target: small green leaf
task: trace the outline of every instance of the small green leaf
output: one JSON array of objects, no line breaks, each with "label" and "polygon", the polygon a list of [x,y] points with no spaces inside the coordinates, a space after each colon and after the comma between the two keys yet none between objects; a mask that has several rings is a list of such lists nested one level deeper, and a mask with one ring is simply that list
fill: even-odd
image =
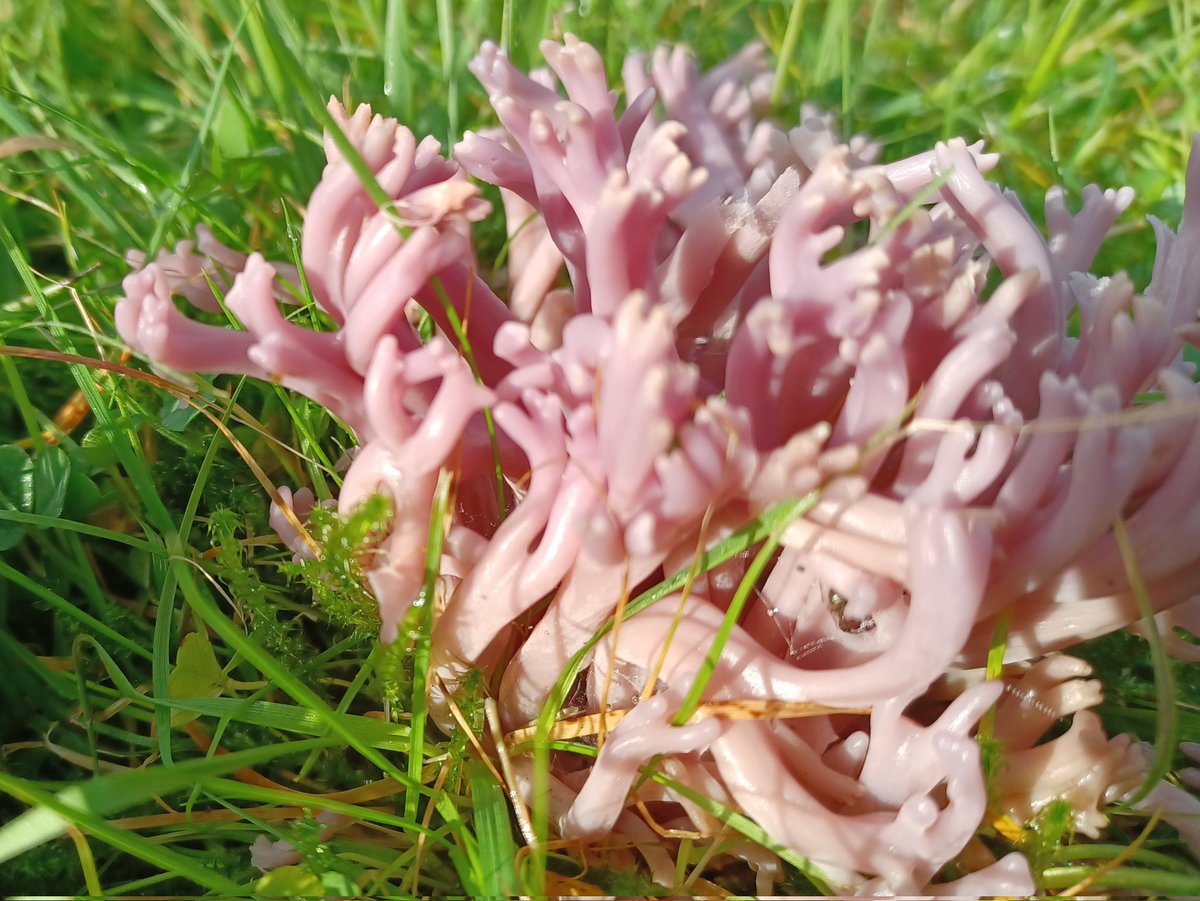
[{"label": "small green leaf", "polygon": [[169,398],[163,405],[159,412],[158,426],[172,432],[183,432],[186,428],[199,413],[198,409],[190,405],[181,404],[173,398]]},{"label": "small green leaf", "polygon": [[24,536],[24,528],[18,524],[9,522],[4,522],[0,524],[0,552],[9,550],[19,545]]},{"label": "small green leaf", "polygon": [[330,895],[324,889],[322,880],[302,865],[291,865],[276,868],[259,879],[255,885],[255,893],[262,896],[283,898],[320,897]]},{"label": "small green leaf", "polygon": [[33,482],[33,464],[25,451],[12,445],[0,446],[0,501],[10,505],[15,509],[26,512],[32,512]]},{"label": "small green leaf", "polygon": [[[177,654],[176,665],[169,676],[168,685],[170,698],[206,698],[219,697],[227,687],[228,678],[222,670],[207,636],[204,632],[193,632],[184,637]],[[172,726],[181,726],[196,718],[196,714],[176,710],[171,717]]]},{"label": "small green leaf", "polygon": [[323,873],[320,879],[320,895],[327,898],[351,898],[360,896],[360,889],[348,876],[343,873],[331,870]]},{"label": "small green leaf", "polygon": [[63,506],[62,514],[63,518],[78,521],[86,520],[95,509],[101,504],[101,491],[89,477],[74,467],[68,477],[66,495]]},{"label": "small green leaf", "polygon": [[71,468],[68,456],[60,447],[52,446],[44,449],[34,462],[33,479],[33,490],[34,512],[42,516],[56,517],[61,514],[67,493]]},{"label": "small green leaf", "polygon": [[248,123],[237,102],[225,96],[220,102],[216,111],[213,127],[213,136],[217,147],[223,157],[230,159],[247,157],[251,151],[251,135]]},{"label": "small green leaf", "polygon": [[86,433],[80,442],[80,448],[90,463],[98,469],[105,469],[116,464],[117,454],[113,444],[114,439],[112,430],[101,426],[97,426]]},{"label": "small green leaf", "polygon": [[[33,462],[23,449],[10,445],[0,446],[0,506],[12,508],[20,512],[30,512],[32,508]],[[18,545],[24,536],[25,530],[22,525],[14,522],[1,522],[0,527],[0,551],[8,550]]]}]

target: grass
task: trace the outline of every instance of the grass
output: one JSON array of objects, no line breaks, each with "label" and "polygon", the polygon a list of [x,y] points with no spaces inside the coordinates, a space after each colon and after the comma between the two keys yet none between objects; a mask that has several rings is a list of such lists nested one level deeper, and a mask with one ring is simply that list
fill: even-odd
[{"label": "grass", "polygon": [[[627,50],[682,40],[710,65],[755,38],[766,43],[777,61],[776,114],[787,123],[803,98],[837,113],[845,132],[870,132],[892,159],[953,135],[982,136],[1005,157],[999,175],[1036,215],[1048,186],[1133,185],[1139,198],[1097,266],[1147,282],[1154,244],[1144,214],[1177,220],[1189,133],[1200,128],[1200,95],[1189,80],[1200,55],[1200,24],[1190,0],[1055,0],[885,3],[616,0],[561,9],[549,1],[410,4],[394,0],[322,0],[299,17],[281,0],[246,5],[232,0],[53,0],[0,4],[0,495],[0,821],[0,887],[7,892],[85,894],[450,894],[501,896],[536,889],[647,893],[653,888],[632,870],[581,872],[569,848],[522,852],[504,788],[472,749],[467,729],[445,738],[423,722],[429,619],[419,606],[395,646],[377,646],[371,599],[359,587],[358,548],[386,523],[387,509],[369,508],[354,522],[318,521],[325,568],[299,575],[271,539],[260,476],[276,484],[311,483],[320,498],[337,493],[336,461],[352,439],[322,408],[267,386],[225,379],[190,383],[185,404],[128,366],[111,320],[127,249],[166,247],[205,222],[229,245],[292,258],[304,201],[320,174],[324,99],[331,95],[365,101],[446,142],[487,121],[485,99],[464,66],[483,38],[500,38],[523,67],[538,62],[538,40],[570,30],[600,47],[612,72]],[[1116,635],[1084,649],[1110,688],[1105,723],[1153,740],[1159,719],[1152,658],[1139,640]],[[1200,875],[1170,831],[1161,828],[1122,866],[1100,872],[1094,887],[1196,893]],[[1045,890],[1071,887],[1131,846],[1144,822],[1128,817],[1088,856],[1052,841],[1040,856]],[[306,856],[260,881],[247,847],[259,836],[292,841]],[[1179,670],[1174,719],[1180,738],[1200,740],[1198,678]],[[485,735],[484,686],[477,681],[457,702],[471,734]],[[734,831],[765,840],[744,816],[697,798]],[[782,890],[809,891],[820,878],[796,859]],[[346,815],[357,825],[330,838],[312,818],[324,811]],[[688,870],[690,845],[680,845],[679,872]]]}]

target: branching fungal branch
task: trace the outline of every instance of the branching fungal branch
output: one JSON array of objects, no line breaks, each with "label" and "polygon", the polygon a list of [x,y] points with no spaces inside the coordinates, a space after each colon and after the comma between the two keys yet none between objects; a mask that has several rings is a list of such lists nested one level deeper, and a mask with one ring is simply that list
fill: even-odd
[{"label": "branching fungal branch", "polygon": [[[1127,737],[1106,738],[1090,708],[1101,699],[1085,665],[1057,651],[1140,618],[1111,530],[1122,519],[1150,598],[1168,622],[1192,627],[1200,613],[1200,393],[1180,351],[1200,333],[1200,152],[1193,155],[1179,234],[1155,222],[1159,248],[1151,284],[1139,295],[1127,277],[1088,273],[1099,246],[1132,194],[1088,188],[1075,215],[1058,189],[1047,195],[1047,239],[1017,203],[983,177],[997,158],[957,139],[883,166],[874,143],[839,139],[830,122],[808,109],[790,132],[757,117],[771,89],[761,48],[752,47],[705,75],[682,48],[627,59],[623,106],[592,47],[571,38],[542,46],[550,70],[525,75],[488,43],[470,66],[487,91],[501,127],[465,137],[450,155],[366,107],[329,109],[393,203],[379,210],[333,141],[304,223],[302,258],[307,283],[334,330],[317,333],[281,314],[295,271],[224,249],[207,232],[148,263],[137,256],[116,315],[122,337],[158,365],[272,379],[329,407],[360,439],[338,503],[347,513],[376,491],[389,496],[395,521],[369,576],[388,641],[421,589],[431,504],[440,468],[454,472],[458,497],[439,567],[443,592],[433,635],[437,715],[470,668],[504,668],[498,703],[505,731],[524,729],[537,715],[566,664],[632,591],[687,568],[694,556],[777,504],[823,486],[819,504],[788,527],[707,681],[702,702],[869,709],[792,718],[707,716],[676,727],[673,718],[725,618],[753,551],[706,571],[596,646],[574,699],[579,717],[621,710],[593,763],[556,756],[548,803],[552,825],[566,839],[619,833],[640,847],[654,876],[670,885],[674,875],[640,812],[653,801],[660,826],[710,835],[718,824],[686,795],[638,776],[653,757],[674,783],[741,811],[848,892],[920,893],[975,835],[989,802],[974,729],[999,698],[992,729],[1008,760],[993,787],[1004,812],[1024,820],[1056,798],[1070,802],[1076,830],[1093,835],[1105,824],[1099,808],[1140,784],[1145,756]],[[505,271],[482,273],[472,254],[471,224],[491,214],[476,182],[498,186],[510,238]],[[935,890],[958,894],[1025,895],[1035,890],[1027,862],[1015,853]],[[213,283],[243,329],[203,325],[177,310],[174,296],[213,311]],[[985,681],[982,668],[1000,616],[1009,616],[1005,679]],[[911,415],[914,428],[876,454],[863,453],[874,435]],[[499,499],[484,409],[491,410],[507,492]],[[768,889],[775,864],[747,845],[745,856]],[[463,359],[449,310],[461,320],[475,359]],[[1074,716],[1066,734],[1038,744],[1060,716]],[[519,786],[532,786],[528,759],[513,760]],[[413,323],[431,317],[438,333],[424,343]],[[1155,404],[1134,406],[1139,392],[1159,392]]]}]

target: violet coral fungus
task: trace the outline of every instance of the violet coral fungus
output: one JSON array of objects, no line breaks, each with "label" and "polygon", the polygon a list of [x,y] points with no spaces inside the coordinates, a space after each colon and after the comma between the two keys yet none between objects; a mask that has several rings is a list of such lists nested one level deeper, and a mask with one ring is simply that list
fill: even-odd
[{"label": "violet coral fungus", "polygon": [[[602,740],[593,766],[560,754],[548,779],[550,821],[564,839],[621,834],[641,849],[657,879],[674,880],[634,802],[652,802],[661,825],[709,834],[719,825],[682,788],[703,793],[755,820],[773,841],[806,857],[844,890],[1025,895],[1035,890],[1027,862],[1014,854],[951,883],[929,884],[978,831],[989,801],[975,728],[1000,697],[993,732],[1009,758],[994,787],[1002,809],[1024,820],[1055,798],[1071,803],[1077,829],[1092,835],[1104,823],[1098,805],[1132,791],[1146,767],[1128,738],[1108,739],[1087,709],[1101,698],[1084,665],[1056,651],[1141,618],[1112,530],[1122,519],[1150,598],[1162,614],[1199,596],[1200,455],[1199,390],[1180,350],[1196,337],[1200,287],[1200,153],[1193,154],[1180,233],[1155,222],[1159,255],[1144,295],[1123,275],[1099,278],[1087,269],[1132,192],[1088,189],[1075,215],[1057,190],[1046,198],[1047,240],[1016,201],[983,177],[997,158],[957,139],[887,165],[867,139],[840,140],[828,121],[807,110],[789,132],[759,117],[771,84],[758,46],[703,75],[682,48],[627,59],[623,109],[595,50],[572,38],[542,46],[551,71],[525,75],[489,43],[472,62],[502,127],[466,137],[448,157],[394,120],[330,103],[332,116],[392,202],[380,210],[333,138],[326,136],[327,166],[307,208],[302,245],[305,284],[334,329],[320,333],[289,322],[278,306],[295,271],[221,248],[207,233],[148,264],[136,257],[116,319],[125,341],[159,365],[270,378],[329,407],[360,439],[338,502],[345,514],[379,491],[395,511],[390,534],[367,574],[389,642],[420,591],[438,471],[454,473],[455,499],[443,549],[433,642],[437,714],[472,667],[497,672],[503,727],[516,731],[536,719],[567,664],[638,588],[691,569],[691,579],[597,643],[571,699],[579,714],[630,711]],[[751,549],[705,570],[696,557],[780,502],[816,498],[754,565]],[[510,241],[505,271],[484,272],[473,257],[470,224],[490,214],[476,182],[499,187]],[[244,328],[236,332],[186,319],[172,295],[213,310],[212,280]],[[981,669],[1003,616],[1013,677],[985,682]],[[676,712],[698,677],[709,716],[678,725]],[[657,756],[672,782],[638,784],[642,765]],[[745,851],[767,890],[775,868],[761,852]],[[1058,717],[1075,715],[1066,735],[1037,744]],[[530,761],[517,758],[518,790],[532,792]],[[741,707],[784,712],[750,719],[720,713]],[[848,710],[788,719],[787,707]],[[428,317],[436,335],[424,343],[413,323]],[[278,518],[280,533],[302,552],[294,529]]]}]

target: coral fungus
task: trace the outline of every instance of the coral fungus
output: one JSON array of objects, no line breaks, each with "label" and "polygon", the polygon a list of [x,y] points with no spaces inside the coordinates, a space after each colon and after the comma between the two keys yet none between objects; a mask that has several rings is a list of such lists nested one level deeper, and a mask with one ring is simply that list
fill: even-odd
[{"label": "coral fungus", "polygon": [[[1200,153],[1193,154],[1180,233],[1155,222],[1159,255],[1144,295],[1125,276],[1088,273],[1099,246],[1132,194],[1088,188],[1075,215],[1057,190],[1046,198],[1047,239],[1015,200],[983,177],[997,158],[958,139],[886,165],[867,139],[844,141],[811,109],[790,132],[759,117],[771,84],[757,46],[703,75],[681,48],[627,59],[622,105],[592,47],[571,38],[542,46],[550,70],[524,75],[491,43],[472,62],[501,126],[463,139],[447,157],[394,120],[330,103],[330,112],[392,203],[380,210],[334,139],[326,137],[327,167],[307,207],[302,246],[303,274],[221,248],[207,232],[130,274],[116,320],[124,340],[159,365],[270,378],[329,407],[360,439],[338,501],[344,513],[381,491],[395,511],[390,533],[367,573],[389,641],[421,590],[438,471],[453,473],[456,498],[446,525],[433,641],[436,710],[475,667],[494,673],[504,728],[517,731],[536,719],[568,663],[635,592],[682,572],[693,576],[595,645],[571,696],[576,715],[629,711],[601,740],[596,759],[555,755],[546,800],[552,825],[566,839],[622,834],[642,849],[655,876],[670,882],[635,801],[669,827],[710,834],[718,825],[684,788],[739,810],[846,890],[1023,895],[1035,888],[1021,855],[976,864],[960,882],[930,885],[977,833],[990,801],[975,730],[988,709],[1008,763],[991,787],[1000,809],[1024,820],[1055,798],[1069,801],[1078,831],[1096,834],[1103,804],[1136,788],[1146,768],[1139,747],[1105,736],[1090,708],[1101,697],[1084,664],[1056,652],[1141,618],[1112,530],[1122,520],[1150,598],[1161,613],[1200,595],[1200,508],[1200,394],[1180,351],[1197,333],[1200,275]],[[813,499],[766,543],[706,568],[696,557],[783,502]],[[505,270],[489,271],[474,260],[470,226],[491,213],[477,183],[498,187],[509,236]],[[306,287],[331,326],[318,332],[290,322],[278,305]],[[213,284],[243,330],[205,325],[180,313],[172,295],[214,310]],[[981,667],[998,634],[1006,637],[1004,678],[986,681]],[[692,722],[675,715],[697,679],[707,680]],[[658,756],[666,784],[640,781],[641,767]],[[1069,732],[1038,744],[1059,717],[1075,716]],[[532,791],[529,760],[516,760],[519,790]],[[769,887],[772,865],[745,850]],[[294,528],[278,517],[278,529],[302,553]]]}]

